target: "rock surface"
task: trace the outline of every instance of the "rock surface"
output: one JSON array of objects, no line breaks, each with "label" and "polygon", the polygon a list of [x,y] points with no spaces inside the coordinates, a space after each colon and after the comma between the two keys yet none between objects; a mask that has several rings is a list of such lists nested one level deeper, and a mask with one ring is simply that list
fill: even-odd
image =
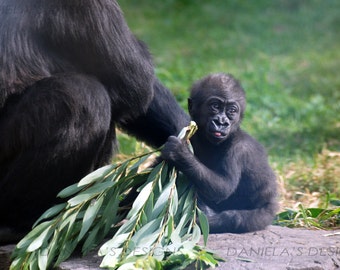
[{"label": "rock surface", "polygon": [[[327,270],[340,269],[340,230],[336,231],[309,230],[303,229],[291,229],[283,227],[271,226],[266,229],[268,230],[243,234],[227,234],[209,235],[208,248],[213,251],[227,261],[222,263],[215,269],[258,270]],[[90,270],[99,269],[101,258],[94,254],[92,254],[84,258],[73,258],[61,264],[58,269],[61,270]],[[8,262],[9,254],[14,246],[7,246],[5,247],[0,247],[0,270],[7,270],[9,266],[5,266]]]},{"label": "rock surface", "polygon": [[318,230],[292,229],[275,226],[269,226],[268,230],[244,234],[232,234],[210,235],[209,240],[208,247],[227,261],[220,264],[218,269],[267,270],[327,270],[340,269],[340,231],[329,232]]}]

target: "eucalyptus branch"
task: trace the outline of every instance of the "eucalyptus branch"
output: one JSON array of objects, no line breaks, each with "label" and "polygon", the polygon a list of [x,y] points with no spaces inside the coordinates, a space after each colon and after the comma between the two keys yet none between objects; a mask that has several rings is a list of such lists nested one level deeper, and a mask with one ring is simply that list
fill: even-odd
[{"label": "eucalyptus branch", "polygon": [[[58,264],[67,259],[78,245],[82,245],[83,254],[99,246],[103,239],[113,234],[110,239],[100,247],[99,254],[103,259],[100,266],[112,269],[156,269],[171,268],[182,269],[195,261],[199,261],[200,269],[217,266],[217,257],[197,245],[202,232],[205,244],[209,231],[208,221],[204,214],[198,209],[194,192],[191,185],[184,176],[174,168],[170,172],[165,160],[153,168],[144,168],[145,161],[155,153],[162,151],[159,149],[137,156],[120,163],[103,167],[86,176],[78,183],[70,186],[61,191],[58,196],[68,200],[47,210],[36,222],[32,231],[25,236],[17,245],[12,257],[11,270],[24,270],[47,269]],[[192,122],[189,126],[183,129],[178,137],[187,141],[192,150],[189,140],[198,127]],[[132,205],[125,205],[124,200],[134,186],[139,186],[138,194]],[[200,226],[195,222],[198,216]],[[145,249],[138,250],[139,246]]]}]

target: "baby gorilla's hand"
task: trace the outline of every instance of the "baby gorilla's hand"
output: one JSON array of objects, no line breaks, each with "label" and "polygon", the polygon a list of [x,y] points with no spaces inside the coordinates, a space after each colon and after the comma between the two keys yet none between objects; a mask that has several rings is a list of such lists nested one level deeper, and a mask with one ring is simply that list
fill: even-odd
[{"label": "baby gorilla's hand", "polygon": [[180,161],[183,157],[188,156],[189,151],[190,152],[186,143],[180,139],[174,136],[170,136],[164,146],[161,152],[161,155],[163,159],[171,162],[176,164],[179,160]]}]

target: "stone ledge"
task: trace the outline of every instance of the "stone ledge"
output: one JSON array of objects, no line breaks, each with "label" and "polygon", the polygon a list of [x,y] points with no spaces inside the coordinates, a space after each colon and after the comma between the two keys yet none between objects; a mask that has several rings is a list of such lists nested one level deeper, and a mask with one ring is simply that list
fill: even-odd
[{"label": "stone ledge", "polygon": [[[340,269],[340,230],[336,231],[311,230],[301,229],[293,229],[275,226],[269,226],[267,230],[243,234],[215,234],[209,236],[208,244],[208,248],[227,260],[215,269],[259,270],[331,270]],[[82,258],[72,258],[58,267],[58,270],[92,270],[99,269],[101,258],[94,253]],[[5,246],[0,248],[0,270],[7,270],[10,253],[14,246]]]},{"label": "stone ledge", "polygon": [[221,263],[218,269],[267,270],[323,270],[327,270],[340,269],[340,231],[328,231],[316,230],[296,229],[274,226],[270,226],[266,229],[268,230],[244,234],[232,234],[210,235],[209,240],[208,247],[228,261]]}]

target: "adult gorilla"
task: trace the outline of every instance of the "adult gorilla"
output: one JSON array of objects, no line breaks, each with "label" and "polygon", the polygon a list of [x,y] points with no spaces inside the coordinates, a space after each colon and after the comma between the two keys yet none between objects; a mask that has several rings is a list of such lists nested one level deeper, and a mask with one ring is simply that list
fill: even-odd
[{"label": "adult gorilla", "polygon": [[0,0],[0,68],[0,227],[9,227],[19,231],[26,231],[35,219],[48,207],[55,202],[55,196],[62,188],[77,181],[92,170],[109,162],[116,145],[115,125],[118,125],[135,136],[153,146],[158,146],[165,142],[168,136],[176,133],[188,123],[188,117],[180,108],[169,91],[159,83],[155,77],[152,61],[147,48],[132,35],[123,17],[117,2],[113,0],[56,0]]},{"label": "adult gorilla", "polygon": [[199,207],[204,211],[208,218],[210,226],[210,232],[216,233],[227,232],[239,233],[264,229],[267,225],[271,224],[277,210],[276,191],[277,186],[275,175],[269,165],[264,148],[252,137],[239,128],[245,108],[245,96],[244,91],[238,82],[231,75],[221,74],[213,74],[195,83],[192,89],[189,101],[189,111],[192,118],[198,125],[198,130],[191,140],[195,155],[190,152],[186,143],[173,136],[169,137],[168,141],[162,151],[162,157],[172,163],[188,177],[196,187],[198,197]]}]

